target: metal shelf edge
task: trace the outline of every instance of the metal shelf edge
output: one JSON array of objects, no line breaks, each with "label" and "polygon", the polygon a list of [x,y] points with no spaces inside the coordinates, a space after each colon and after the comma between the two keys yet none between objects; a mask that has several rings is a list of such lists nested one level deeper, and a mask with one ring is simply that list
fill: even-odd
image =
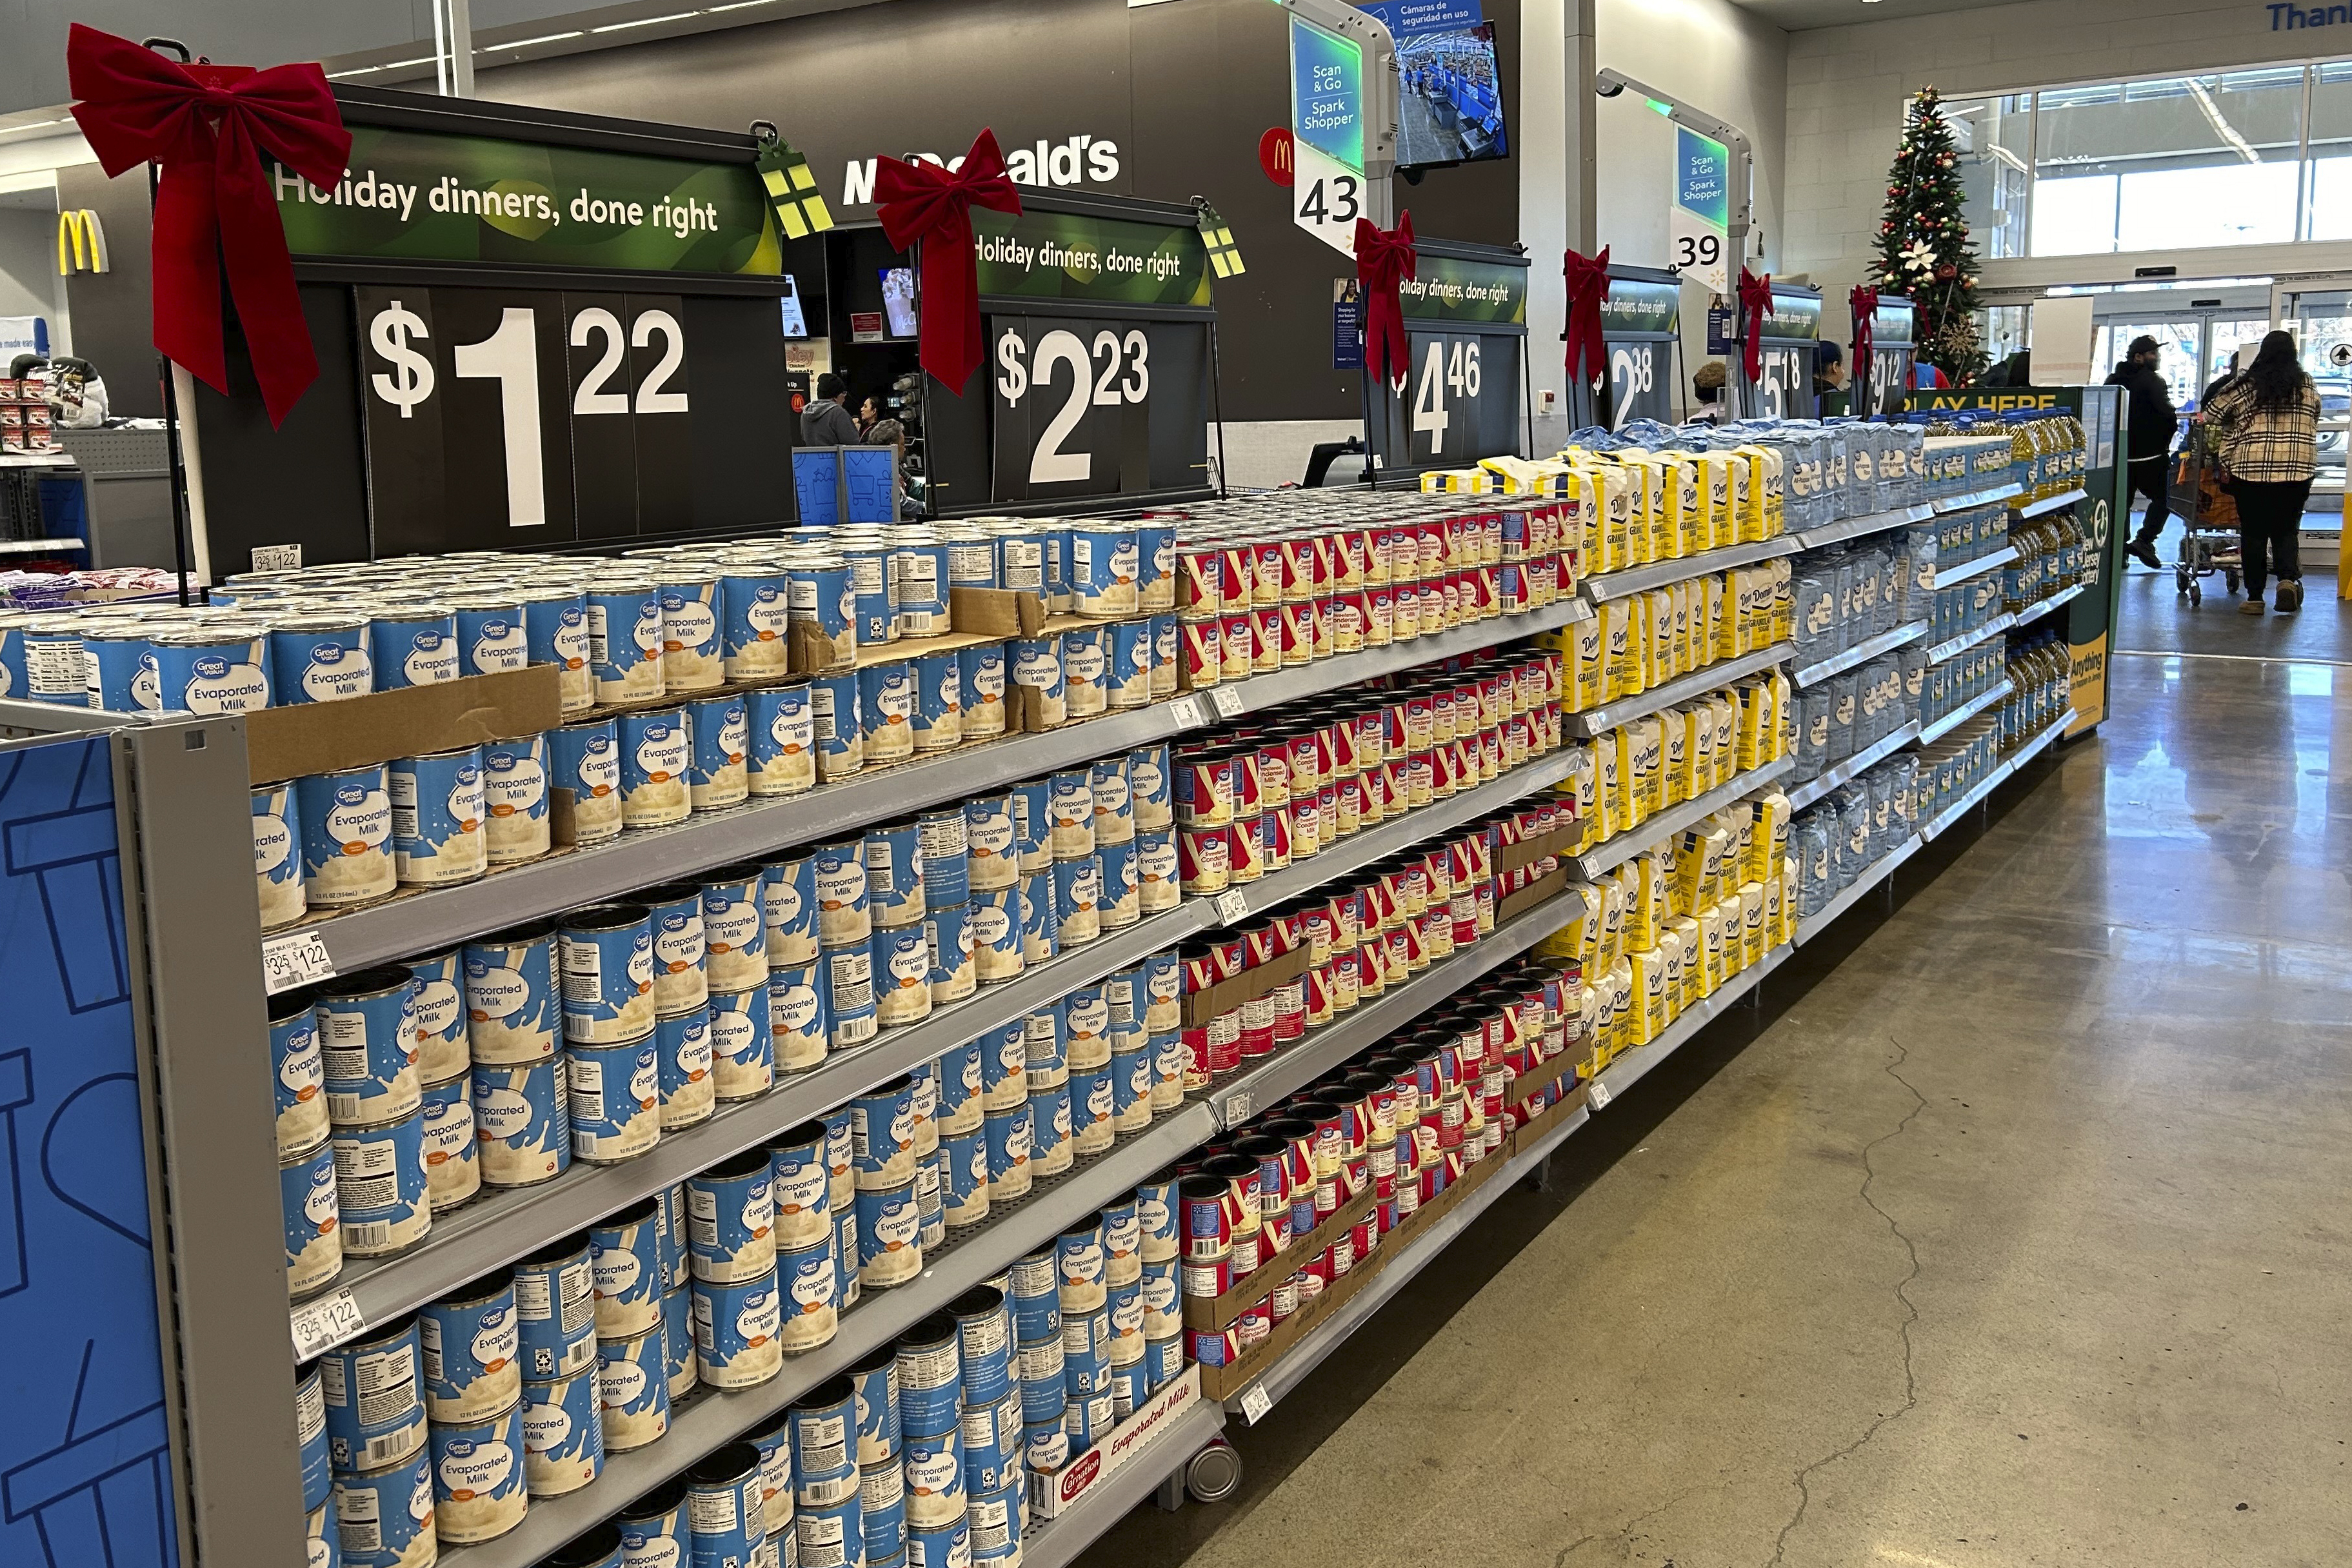
[{"label": "metal shelf edge", "polygon": [[1878,761],[1882,760],[1919,737],[1919,727],[1915,720],[1825,772],[1818,778],[1785,790],[1792,812],[1825,796]]},{"label": "metal shelf edge", "polygon": [[[1195,1103],[1077,1168],[992,1221],[956,1239],[917,1280],[897,1289],[872,1292],[842,1319],[840,1332],[826,1346],[787,1360],[779,1375],[749,1390],[698,1392],[673,1418],[668,1435],[642,1448],[607,1458],[603,1475],[584,1490],[534,1502],[520,1527],[480,1546],[445,1549],[443,1561],[456,1568],[530,1568],[568,1542],[856,1362],[1058,1232],[1067,1222],[1212,1135],[1215,1121],[1204,1103]],[[1018,1245],[987,1245],[1019,1237]],[[1103,1179],[1115,1171],[1123,1182]]]},{"label": "metal shelf edge", "polygon": [[1734,544],[1694,555],[1589,575],[1578,586],[1584,597],[1595,603],[1707,574],[1795,553],[1801,547],[1796,536],[1783,534],[1771,538]]},{"label": "metal shelf edge", "polygon": [[1753,988],[1792,953],[1792,946],[1786,944],[1769,950],[1759,963],[1728,980],[1712,996],[1705,998],[1674,1022],[1657,1040],[1635,1047],[1598,1073],[1596,1081],[1606,1088],[1609,1101],[1614,1100]]},{"label": "metal shelf edge", "polygon": [[1925,841],[1915,833],[1872,864],[1864,874],[1815,915],[1799,919],[1794,942],[1800,947],[1814,939],[1920,849]]},{"label": "metal shelf edge", "polygon": [[1795,534],[1801,549],[1810,549],[1928,520],[1935,514],[1932,506],[1922,503],[1842,520]]},{"label": "metal shelf edge", "polygon": [[1023,1568],[1066,1568],[1220,1433],[1225,1425],[1225,1407],[1203,1396],[1171,1425],[1135,1450],[1123,1468],[1068,1511],[1050,1520],[1040,1521],[1020,1543]]},{"label": "metal shelf edge", "polygon": [[1596,881],[1645,846],[1664,839],[1786,774],[1793,766],[1793,761],[1784,757],[1754,768],[1696,800],[1681,803],[1610,838],[1601,845],[1572,858],[1587,881]]},{"label": "metal shelf edge", "polygon": [[1793,643],[1781,642],[1695,670],[1645,691],[1612,700],[1585,712],[1564,716],[1570,733],[1589,737],[1634,718],[1643,717],[1698,694],[1711,690],[1780,663],[1792,655]]},{"label": "metal shelf edge", "polygon": [[1954,512],[2006,499],[2022,493],[2022,486],[2012,482],[1993,488],[1931,501],[1933,511],[1939,514]]},{"label": "metal shelf edge", "polygon": [[2011,508],[2021,517],[2032,518],[2088,498],[2086,489],[2076,487],[2055,496]]},{"label": "metal shelf edge", "polygon": [[1927,662],[1931,664],[1941,663],[2014,627],[2015,618],[2005,612],[1979,628],[1930,647],[1927,655]]},{"label": "metal shelf edge", "polygon": [[2013,684],[2005,676],[2000,685],[1936,720],[1923,725],[1919,738],[1923,745],[1932,743],[1969,719],[1979,716],[2013,693]]},{"label": "metal shelf edge", "polygon": [[2000,549],[1962,563],[1948,572],[1938,570],[1932,585],[1934,590],[1940,591],[1974,579],[1997,567],[2012,563],[2019,559],[2014,546],[2003,546]]},{"label": "metal shelf edge", "polygon": [[2085,584],[2077,583],[2014,612],[2014,626],[2022,627],[2052,612],[2061,605],[2079,597],[2084,590]]},{"label": "metal shelf edge", "polygon": [[1923,620],[1906,622],[1829,658],[1790,673],[1791,685],[1806,686],[1908,643],[1926,634],[1929,623]]}]

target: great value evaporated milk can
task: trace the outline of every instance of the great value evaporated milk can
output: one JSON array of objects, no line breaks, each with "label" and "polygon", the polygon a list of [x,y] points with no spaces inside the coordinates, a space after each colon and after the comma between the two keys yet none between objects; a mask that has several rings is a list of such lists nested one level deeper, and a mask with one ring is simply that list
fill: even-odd
[{"label": "great value evaporated milk can", "polygon": [[388,789],[393,810],[394,842],[397,880],[404,885],[440,886],[474,879],[488,868],[481,748],[471,747],[396,760],[390,765]]},{"label": "great value evaporated milk can", "polygon": [[738,1154],[693,1177],[688,1182],[688,1255],[694,1279],[719,1283],[739,1283],[757,1278],[772,1269],[774,1255],[772,1176],[766,1151],[755,1149]]},{"label": "great value evaporated milk can", "polygon": [[1025,969],[1019,894],[1015,888],[1008,886],[974,894],[969,912],[969,929],[972,943],[976,977],[981,984],[991,984],[1015,977]]},{"label": "great value evaporated milk can", "polygon": [[772,1046],[772,1067],[780,1071],[802,1071],[821,1064],[826,1055],[831,1030],[824,971],[819,964],[782,966],[772,969],[767,988]]},{"label": "great value evaporated milk can", "polygon": [[666,574],[658,591],[662,622],[661,663],[664,694],[673,695],[714,689],[726,680],[720,623],[723,609],[717,578]]},{"label": "great value evaporated milk can", "polygon": [[691,748],[687,775],[691,810],[715,810],[741,803],[749,795],[748,758],[749,747],[746,706],[739,695],[701,699],[685,706]]},{"label": "great value evaporated milk can", "polygon": [[449,1213],[477,1197],[482,1186],[469,1074],[462,1072],[448,1080],[423,1085],[420,1113],[423,1153],[431,1207],[436,1215]]},{"label": "great value evaporated milk can", "polygon": [[768,974],[764,869],[750,862],[705,874],[701,883],[702,922],[707,955],[705,967],[710,988],[733,991],[766,982]]},{"label": "great value evaporated milk can", "polygon": [[913,746],[918,753],[944,751],[961,744],[963,737],[961,666],[955,651],[921,654],[910,663],[916,687],[916,704],[913,723]]},{"label": "great value evaporated milk can", "polygon": [[299,808],[294,786],[289,782],[258,786],[251,792],[251,818],[258,907],[264,930],[278,929],[301,919],[308,908],[303,887]]},{"label": "great value evaporated milk can", "polygon": [[722,1283],[698,1279],[692,1282],[693,1323],[700,1381],[722,1389],[753,1386],[775,1375],[782,1364],[779,1340],[781,1307],[773,1264],[742,1282]]},{"label": "great value evaporated milk can", "polygon": [[708,1008],[701,1011],[658,1019],[656,1030],[660,1101],[660,1126],[666,1133],[707,1121],[715,1109],[715,1080]]},{"label": "great value evaporated milk can", "polygon": [[961,709],[961,731],[964,741],[990,738],[1004,734],[1007,723],[1004,697],[1006,681],[1005,645],[1000,642],[965,647],[956,652]]},{"label": "great value evaporated milk can", "polygon": [[589,643],[585,597],[572,590],[532,590],[521,595],[529,663],[552,664],[559,672],[560,712],[569,715],[583,712],[595,705],[594,675],[588,666]]},{"label": "great value evaporated milk can", "polygon": [[773,1083],[772,1030],[769,988],[764,985],[741,991],[711,993],[708,1006],[717,1099],[726,1103],[753,1098],[767,1092]]},{"label": "great value evaporated milk can", "polygon": [[[972,1568],[968,1522],[961,1511],[954,1519],[942,1524],[929,1526],[909,1524],[907,1551],[907,1568]],[[958,1500],[960,1509],[964,1501],[960,1495]]]},{"label": "great value evaporated milk can", "polygon": [[1060,638],[1065,713],[1069,719],[1099,716],[1108,707],[1110,668],[1108,629],[1099,626],[1071,629]]},{"label": "great value evaporated milk can", "polygon": [[148,629],[136,625],[93,622],[81,629],[79,646],[83,663],[87,706],[116,712],[153,712],[159,710],[158,667]]},{"label": "great value evaporated milk can", "polygon": [[299,822],[304,896],[311,908],[344,909],[389,895],[398,884],[392,846],[393,813],[386,766],[378,764],[303,778],[296,782],[296,809]]},{"label": "great value evaporated milk can", "polygon": [[904,1283],[921,1272],[920,1218],[912,1180],[892,1187],[859,1187],[856,1197],[859,1245],[859,1273],[862,1283],[880,1288]]},{"label": "great value evaporated milk can", "polygon": [[315,1014],[329,1112],[336,1124],[383,1123],[404,1115],[418,1105],[421,1082],[417,1069],[420,1051],[415,1027],[418,985],[406,969],[387,966],[341,977],[321,987],[316,994]]},{"label": "great value evaporated milk can", "polygon": [[594,1365],[594,1270],[588,1235],[580,1233],[536,1252],[512,1266],[519,1325],[519,1352],[526,1380],[543,1383],[571,1376]]},{"label": "great value evaporated milk can", "polygon": [[428,1304],[418,1312],[424,1396],[428,1415],[435,1425],[477,1422],[510,1408],[520,1394],[521,1379],[519,1354],[519,1326],[512,1270],[500,1269],[456,1294]]},{"label": "great value evaporated milk can", "polygon": [[314,1511],[326,1502],[332,1489],[320,1367],[314,1362],[298,1371],[296,1387],[298,1445],[305,1511]]},{"label": "great value evaporated milk can", "polygon": [[427,1416],[421,1395],[419,1333],[415,1317],[404,1316],[324,1354],[319,1361],[331,1461],[339,1473],[377,1468],[417,1453],[425,1444]]},{"label": "great value evaporated milk can", "polygon": [[428,1450],[421,1445],[414,1454],[381,1468],[340,1474],[336,1479],[333,1502],[345,1568],[425,1568],[437,1560],[437,1540],[435,1531],[435,1492]]},{"label": "great value evaporated milk can", "polygon": [[605,718],[578,721],[547,733],[552,766],[551,785],[568,796],[574,844],[586,845],[608,840],[623,831],[619,727],[616,720]]},{"label": "great value evaporated milk can", "polygon": [[[817,934],[825,947],[861,946],[869,939],[873,925],[866,842],[860,838],[818,846],[808,857],[813,868]],[[919,890],[919,868],[914,868],[913,886]]]},{"label": "great value evaporated milk can", "polygon": [[822,895],[815,855],[806,852],[766,862],[762,868],[767,961],[772,968],[812,963],[820,951]]},{"label": "great value evaporated milk can", "polygon": [[1180,656],[1181,634],[1178,617],[1171,612],[1152,616],[1150,622],[1152,646],[1150,671],[1150,689],[1152,701],[1165,700],[1175,695],[1180,686]]},{"label": "great value evaporated milk can", "polygon": [[989,1197],[992,1204],[1011,1202],[1027,1195],[1033,1181],[1032,1164],[1034,1134],[1032,1104],[1025,1102],[1003,1111],[986,1112],[984,1128],[989,1166]]},{"label": "great value evaporated milk can", "polygon": [[1142,914],[1139,841],[1131,841],[1104,844],[1098,855],[1102,883],[1099,897],[1098,923],[1101,928],[1116,929],[1134,925]]},{"label": "great value evaporated milk can", "polygon": [[151,640],[158,667],[157,695],[160,712],[205,715],[252,712],[271,705],[268,635],[255,627],[240,626],[173,629],[156,633]]},{"label": "great value evaporated milk can", "polygon": [[823,1239],[779,1248],[776,1276],[780,1296],[778,1341],[784,1353],[797,1354],[828,1343],[837,1332],[839,1302],[838,1240],[834,1224],[828,1215]]},{"label": "great value evaporated milk can", "polygon": [[940,1153],[945,1186],[944,1200],[947,1223],[952,1228],[961,1228],[985,1220],[989,1216],[989,1178],[984,1124],[969,1133],[942,1134]]},{"label": "great value evaporated milk can", "polygon": [[871,1568],[895,1563],[904,1568],[905,1534],[907,1526],[905,1467],[901,1461],[864,1468],[860,1475],[861,1535]]},{"label": "great value evaporated milk can", "polygon": [[565,917],[560,929],[565,1037],[569,1040],[604,1044],[637,1039],[650,1032],[656,1017],[655,942],[650,912],[643,904],[614,904],[586,907]]},{"label": "great value evaporated milk can", "polygon": [[1144,621],[1119,622],[1109,628],[1108,706],[1115,710],[1144,707],[1151,702],[1151,679],[1153,646],[1150,622]]},{"label": "great value evaporated milk can", "polygon": [[313,1146],[328,1134],[330,1122],[319,1036],[310,992],[285,993],[269,999],[270,1025],[278,1147],[281,1155]]},{"label": "great value evaporated milk can", "polygon": [[462,948],[463,988],[470,1059],[480,1064],[510,1064],[544,1060],[558,1049],[561,1001],[555,980],[556,930],[552,923],[544,922],[481,938]]},{"label": "great value evaporated milk can", "polygon": [[929,993],[935,1007],[969,998],[976,988],[975,939],[969,904],[933,905],[923,927],[927,941]]},{"label": "great value evaporated milk can", "polygon": [[369,632],[373,686],[380,691],[427,685],[457,679],[461,674],[454,612],[445,604],[420,603],[377,607],[372,613]]},{"label": "great value evaporated milk can", "polygon": [[633,1157],[653,1147],[660,1134],[659,1062],[656,1039],[650,1035],[641,1040],[613,1045],[574,1043],[567,1051],[569,1073],[567,1108],[574,1158],[589,1163],[608,1164]]},{"label": "great value evaporated milk can", "polygon": [[629,712],[620,716],[622,822],[625,828],[649,828],[684,821],[691,808],[687,777],[693,749],[683,708]]},{"label": "great value evaporated milk can", "polygon": [[1016,639],[1009,643],[1013,685],[1027,693],[1035,722],[1046,727],[1055,727],[1067,719],[1062,654],[1063,639],[1057,635],[1034,639]]},{"label": "great value evaporated milk can", "polygon": [[688,1285],[679,1285],[666,1291],[663,1298],[664,1341],[668,1366],[668,1382],[673,1406],[698,1383],[698,1366],[692,1325],[691,1291]]},{"label": "great value evaporated milk can", "polygon": [[281,1204],[285,1234],[289,1293],[299,1297],[331,1282],[341,1270],[342,1260],[333,1147],[323,1133],[315,1146],[282,1153],[280,1158]]},{"label": "great value evaporated milk can", "polygon": [[863,768],[865,751],[858,681],[855,670],[815,675],[810,684],[816,742],[819,778],[828,783],[854,776]]},{"label": "great value evaporated milk can", "polygon": [[729,568],[719,579],[723,674],[730,681],[752,681],[781,676],[789,669],[790,579],[782,571],[762,571],[744,564]]},{"label": "great value evaporated milk can", "polygon": [[887,662],[864,666],[857,672],[859,707],[865,760],[871,762],[893,762],[911,757],[916,749],[917,675],[912,663]]},{"label": "great value evaporated milk can", "polygon": [[515,597],[492,593],[463,596],[452,601],[460,675],[466,676],[500,673],[524,668],[529,661],[528,634],[523,610]]},{"label": "great value evaporated milk can", "polygon": [[550,848],[548,741],[543,734],[488,742],[481,747],[484,805],[487,812],[485,839],[488,864],[494,867],[515,864],[546,854]]},{"label": "great value evaporated milk can", "polygon": [[467,1024],[460,982],[460,951],[455,949],[402,964],[416,984],[413,1011],[419,1074],[423,1081],[437,1082],[463,1073],[471,1065]]},{"label": "great value evaporated milk can", "polygon": [[523,1411],[526,1482],[531,1498],[565,1496],[592,1483],[602,1471],[604,1456],[599,1381],[593,1364],[592,1338],[590,1366],[578,1374],[552,1381],[526,1381]]},{"label": "great value evaporated milk can", "polygon": [[330,701],[368,695],[374,689],[366,617],[359,614],[324,612],[274,618],[269,631],[269,645],[274,701],[288,705]]},{"label": "great value evaporated milk can", "polygon": [[680,882],[646,890],[637,896],[648,910],[653,941],[653,997],[657,1015],[668,1015],[698,1009],[707,1002],[709,991],[707,968],[708,940],[704,925],[702,890],[698,883]]},{"label": "great value evaporated milk can", "polygon": [[690,1561],[690,1530],[686,1510],[687,1487],[683,1477],[666,1483],[620,1511],[615,1521],[621,1543],[624,1568],[687,1568]]},{"label": "great value evaporated milk can", "polygon": [[756,690],[748,695],[748,790],[755,798],[772,798],[807,791],[817,783],[816,727],[809,685],[802,684]]},{"label": "great value evaporated milk can", "polygon": [[587,591],[589,666],[595,676],[596,701],[609,706],[665,695],[662,659],[664,638],[658,585],[651,579],[623,575],[592,580]]},{"label": "great value evaporated milk can", "polygon": [[599,1338],[599,1398],[604,1444],[608,1454],[626,1452],[651,1443],[667,1433],[670,1412],[665,1334],[657,1318],[652,1329],[629,1337]]},{"label": "great value evaporated milk can", "polygon": [[471,1074],[474,1115],[482,1181],[495,1187],[530,1186],[552,1178],[569,1167],[572,1154],[563,1056],[560,1055],[538,1062],[513,1066],[476,1066]]},{"label": "great value evaporated milk can", "polygon": [[824,951],[818,965],[824,988],[824,1004],[831,1032],[830,1049],[844,1050],[874,1038],[877,1032],[876,983],[869,947],[861,945]]},{"label": "great value evaporated milk can", "polygon": [[1022,901],[1023,946],[1024,963],[1034,965],[1048,961],[1060,952],[1058,917],[1055,904],[1053,880],[1049,870],[1034,874],[1024,874],[1017,889]]}]

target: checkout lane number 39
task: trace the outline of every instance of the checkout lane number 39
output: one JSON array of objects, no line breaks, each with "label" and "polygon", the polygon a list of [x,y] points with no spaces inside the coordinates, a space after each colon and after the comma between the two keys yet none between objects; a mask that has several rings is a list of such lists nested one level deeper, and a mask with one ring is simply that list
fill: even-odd
[{"label": "checkout lane number 39", "polygon": [[1090,344],[1075,332],[1058,328],[1039,335],[1033,356],[1018,329],[1006,328],[996,344],[997,390],[1008,408],[1015,408],[1029,391],[1048,392],[1059,365],[1067,369],[1071,384],[1058,411],[1040,432],[1030,461],[1030,484],[1080,482],[1090,478],[1094,455],[1087,451],[1065,451],[1062,444],[1077,428],[1090,407],[1143,403],[1150,394],[1149,340],[1143,329],[1129,329],[1123,336],[1108,328],[1096,332]]},{"label": "checkout lane number 39", "polygon": [[[685,333],[675,315],[662,308],[639,310],[625,329],[617,314],[602,307],[586,307],[573,314],[565,335],[572,348],[599,350],[573,394],[572,417],[688,413],[689,394],[668,386],[685,362]],[[450,364],[458,378],[494,380],[499,383],[509,527],[541,526],[548,521],[543,479],[536,308],[509,306],[502,310],[498,329],[481,341],[452,345]],[[369,321],[369,344],[388,367],[368,378],[373,395],[397,409],[404,421],[435,394],[436,382],[434,359],[416,344],[429,335],[425,319],[394,298]],[[628,346],[650,349],[658,339],[662,357],[633,392],[610,389]]]}]

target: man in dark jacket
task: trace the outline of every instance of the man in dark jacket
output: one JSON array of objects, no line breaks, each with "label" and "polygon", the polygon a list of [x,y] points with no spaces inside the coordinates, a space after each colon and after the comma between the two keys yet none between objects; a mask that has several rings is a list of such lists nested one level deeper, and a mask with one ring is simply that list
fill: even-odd
[{"label": "man in dark jacket", "polygon": [[801,445],[813,447],[859,444],[862,441],[856,421],[845,406],[848,392],[846,379],[835,372],[827,372],[818,377],[815,398],[801,414]]},{"label": "man in dark jacket", "polygon": [[2168,384],[2158,370],[2161,347],[2152,336],[2143,335],[2131,341],[2126,357],[2106,379],[2106,384],[2125,388],[2128,394],[2127,508],[2133,497],[2145,496],[2149,502],[2142,522],[2126,550],[2150,569],[2164,570],[2153,546],[2168,519],[2168,471],[2171,444],[2179,425]]}]

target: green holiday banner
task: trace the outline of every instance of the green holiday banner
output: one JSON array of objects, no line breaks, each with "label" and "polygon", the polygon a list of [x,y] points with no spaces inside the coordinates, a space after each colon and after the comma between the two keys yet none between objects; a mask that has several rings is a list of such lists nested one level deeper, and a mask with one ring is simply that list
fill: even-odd
[{"label": "green holiday banner", "polygon": [[352,128],[352,150],[344,177],[332,190],[315,186],[272,161],[267,173],[293,256],[548,265],[670,274],[780,274],[782,264],[773,208],[751,162],[716,163],[551,144],[362,125]]},{"label": "green holiday banner", "polygon": [[1524,265],[1511,265],[1416,252],[1416,277],[1400,281],[1398,288],[1402,314],[1410,319],[1492,323],[1525,326],[1528,267]]},{"label": "green holiday banner", "polygon": [[1626,278],[1611,278],[1600,308],[1604,336],[1614,337],[1638,333],[1671,336],[1679,331],[1680,283]]},{"label": "green holiday banner", "polygon": [[979,293],[985,296],[1201,307],[1212,304],[1208,252],[1197,223],[1171,225],[1038,210],[1009,214],[976,207],[971,214],[975,236]]},{"label": "green holiday banner", "polygon": [[1873,315],[1873,340],[1874,344],[1886,347],[1909,346],[1913,340],[1915,323],[1915,309],[1909,298],[1882,297]]},{"label": "green holiday banner", "polygon": [[1816,296],[1784,293],[1776,288],[1772,293],[1769,309],[1759,325],[1761,337],[1768,340],[1815,340],[1819,339],[1822,308],[1822,300]]}]

